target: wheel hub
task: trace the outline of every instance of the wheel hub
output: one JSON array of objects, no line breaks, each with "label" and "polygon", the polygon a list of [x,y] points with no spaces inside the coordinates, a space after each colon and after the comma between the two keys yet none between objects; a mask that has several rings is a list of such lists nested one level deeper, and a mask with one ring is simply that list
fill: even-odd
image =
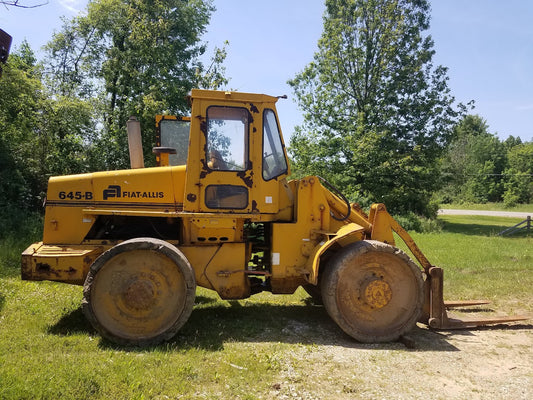
[{"label": "wheel hub", "polygon": [[392,292],[391,288],[389,284],[383,280],[373,280],[367,284],[363,291],[365,300],[366,302],[371,308],[378,309],[385,307],[392,299]]},{"label": "wheel hub", "polygon": [[156,294],[153,282],[144,279],[134,281],[125,291],[123,296],[124,304],[129,308],[135,310],[148,310],[154,305],[155,301]]}]

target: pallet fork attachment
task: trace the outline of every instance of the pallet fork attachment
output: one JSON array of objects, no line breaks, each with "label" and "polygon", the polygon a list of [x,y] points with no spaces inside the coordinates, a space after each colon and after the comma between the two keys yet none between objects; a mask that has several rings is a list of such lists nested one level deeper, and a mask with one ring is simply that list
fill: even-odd
[{"label": "pallet fork attachment", "polygon": [[436,267],[430,267],[428,275],[428,279],[429,283],[425,285],[429,287],[429,315],[427,319],[427,323],[431,328],[447,330],[450,329],[458,329],[471,328],[488,325],[504,323],[527,320],[531,318],[527,316],[513,316],[493,318],[471,319],[464,319],[450,318],[447,312],[447,308],[470,306],[489,304],[491,302],[484,300],[458,301],[451,301],[447,302],[443,301],[443,272],[442,268]]},{"label": "pallet fork attachment", "polygon": [[407,246],[422,267],[426,275],[425,288],[425,302],[422,316],[419,322],[423,323],[434,329],[446,330],[457,329],[465,329],[489,325],[528,320],[533,317],[524,315],[493,318],[469,319],[463,319],[453,318],[448,315],[447,309],[450,308],[489,304],[490,302],[486,300],[454,301],[444,301],[443,292],[443,272],[442,268],[433,266],[425,256],[405,229],[389,215],[392,230],[397,233]]}]

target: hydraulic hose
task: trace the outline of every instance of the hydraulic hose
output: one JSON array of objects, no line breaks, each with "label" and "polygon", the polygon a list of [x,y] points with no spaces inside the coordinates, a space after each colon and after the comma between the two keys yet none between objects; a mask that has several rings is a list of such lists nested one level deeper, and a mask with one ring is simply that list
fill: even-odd
[{"label": "hydraulic hose", "polygon": [[351,213],[351,206],[348,200],[347,199],[340,190],[339,190],[325,179],[319,176],[317,176],[324,185],[336,195],[345,202],[345,203],[347,207],[348,211],[346,215],[340,218],[336,217],[330,210],[330,213],[331,217],[338,221],[343,221],[349,218],[349,217]]}]

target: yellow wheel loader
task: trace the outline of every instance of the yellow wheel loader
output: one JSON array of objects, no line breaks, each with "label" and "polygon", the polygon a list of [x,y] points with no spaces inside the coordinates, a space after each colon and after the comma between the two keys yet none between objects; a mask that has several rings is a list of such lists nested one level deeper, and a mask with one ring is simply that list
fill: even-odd
[{"label": "yellow wheel loader", "polygon": [[[52,280],[84,286],[83,312],[103,337],[120,344],[147,345],[170,339],[186,322],[192,311],[197,286],[215,290],[222,299],[243,299],[262,291],[289,295],[302,286],[315,297],[320,297],[331,318],[349,335],[361,342],[393,341],[413,328],[419,320],[434,328],[452,328],[523,319],[519,317],[489,321],[461,321],[448,318],[442,292],[442,270],[431,265],[410,237],[387,212],[384,204],[374,204],[367,214],[318,176],[288,181],[289,165],[275,106],[278,98],[265,95],[217,91],[192,90],[190,97],[192,108],[190,117],[157,116],[158,136],[154,150],[158,167],[144,168],[138,121],[127,121],[132,169],[50,178],[47,194],[43,240],[28,247],[22,255],[22,278],[26,280]],[[420,266],[394,245],[393,231],[403,239]]]}]

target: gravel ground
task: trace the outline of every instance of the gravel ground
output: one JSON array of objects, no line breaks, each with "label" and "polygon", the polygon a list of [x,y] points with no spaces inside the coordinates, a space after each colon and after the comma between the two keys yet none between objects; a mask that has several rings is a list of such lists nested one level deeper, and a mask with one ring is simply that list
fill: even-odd
[{"label": "gravel ground", "polygon": [[[269,398],[286,399],[461,399],[498,400],[502,399],[529,400],[533,397],[533,325],[515,324],[504,329],[496,328],[480,328],[473,330],[434,332],[421,325],[411,332],[404,342],[370,345],[360,344],[341,334],[332,339],[329,343],[310,346],[303,345],[290,353],[283,355],[284,367],[277,383],[272,386]],[[317,328],[300,324],[287,327],[287,333],[299,337],[318,334]]]}]

